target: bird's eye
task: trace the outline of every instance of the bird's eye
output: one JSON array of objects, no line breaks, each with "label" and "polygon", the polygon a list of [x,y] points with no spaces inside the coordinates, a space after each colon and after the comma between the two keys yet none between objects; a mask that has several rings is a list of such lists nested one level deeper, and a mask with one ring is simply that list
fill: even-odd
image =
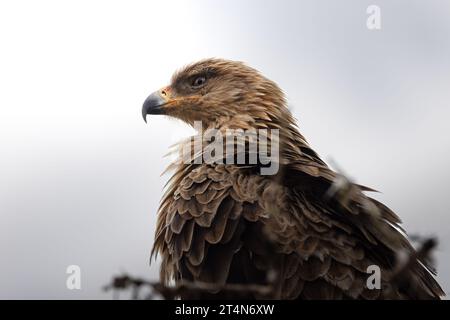
[{"label": "bird's eye", "polygon": [[206,82],[206,77],[202,76],[198,76],[200,77],[197,77],[193,80],[192,85],[193,87],[197,88],[203,86]]}]

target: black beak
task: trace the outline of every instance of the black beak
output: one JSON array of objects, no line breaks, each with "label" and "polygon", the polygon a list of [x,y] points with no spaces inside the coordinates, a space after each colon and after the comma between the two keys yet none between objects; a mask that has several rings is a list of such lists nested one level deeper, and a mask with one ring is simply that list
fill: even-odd
[{"label": "black beak", "polygon": [[142,108],[142,115],[145,122],[147,122],[146,119],[146,115],[149,114],[163,114],[165,113],[163,109],[164,103],[165,105],[167,101],[162,97],[159,91],[155,91],[157,92],[152,93],[145,101]]}]

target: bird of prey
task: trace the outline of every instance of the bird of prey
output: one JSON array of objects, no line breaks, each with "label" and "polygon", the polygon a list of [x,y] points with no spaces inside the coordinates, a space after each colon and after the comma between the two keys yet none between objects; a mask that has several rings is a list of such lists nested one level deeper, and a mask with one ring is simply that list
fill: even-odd
[{"label": "bird of prey", "polygon": [[[214,129],[219,131],[259,129],[278,130],[278,172],[269,176],[260,173],[264,163],[234,163],[219,161],[206,163],[198,160],[198,154],[191,157],[191,161],[178,161],[172,167],[174,174],[169,180],[159,208],[154,245],[152,253],[161,255],[161,281],[165,283],[181,282],[214,284],[201,298],[223,298],[226,285],[250,285],[271,286],[271,298],[278,299],[438,299],[445,294],[433,277],[434,270],[427,259],[416,252],[401,229],[399,217],[383,204],[367,195],[372,189],[352,183],[330,168],[307,143],[288,108],[284,94],[277,84],[244,63],[214,58],[200,61],[187,66],[173,75],[170,85],[152,93],[143,104],[142,115],[165,115],[179,119],[192,126],[200,120],[202,130]],[[379,287],[368,286],[371,267],[379,268]],[[245,298],[262,298],[258,292],[249,292]],[[410,257],[402,269],[400,255]],[[249,148],[245,146],[243,153],[250,156]],[[187,293],[181,298],[193,298]]]}]

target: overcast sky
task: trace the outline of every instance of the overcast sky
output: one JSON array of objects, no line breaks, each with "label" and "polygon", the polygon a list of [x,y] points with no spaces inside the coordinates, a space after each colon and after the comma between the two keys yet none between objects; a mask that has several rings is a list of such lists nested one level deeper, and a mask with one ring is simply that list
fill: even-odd
[{"label": "overcast sky", "polygon": [[[439,236],[440,245],[437,255],[439,280],[447,292],[450,287],[450,208],[447,182],[450,178],[450,138],[448,120],[450,113],[450,2],[401,0],[353,1],[316,0],[296,1],[0,1],[0,298],[110,299],[112,294],[100,291],[113,275],[123,271],[156,280],[158,265],[149,263],[158,203],[167,177],[159,175],[168,163],[163,157],[171,144],[186,134],[187,128],[182,123],[162,117],[150,117],[147,126],[139,115],[142,103],[148,94],[168,83],[172,71],[199,58],[216,57],[245,61],[278,83],[285,91],[302,132],[325,160],[332,159],[358,182],[382,191],[377,197],[401,215],[408,233]],[[73,264],[81,267],[81,290],[67,290],[66,285],[66,267]],[[368,30],[366,9],[371,3],[381,7],[381,30]]]}]

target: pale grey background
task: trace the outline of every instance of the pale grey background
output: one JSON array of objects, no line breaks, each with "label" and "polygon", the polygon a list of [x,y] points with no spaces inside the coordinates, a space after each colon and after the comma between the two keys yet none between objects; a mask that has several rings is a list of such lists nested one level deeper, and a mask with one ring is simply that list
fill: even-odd
[{"label": "pale grey background", "polygon": [[[448,132],[450,68],[450,1],[404,0],[354,1],[254,1],[76,1],[0,1],[0,298],[111,298],[100,289],[114,275],[122,271],[153,278],[157,276],[157,265],[148,266],[158,203],[166,177],[159,177],[167,163],[163,156],[169,146],[188,131],[180,122],[152,117],[147,125],[141,120],[140,107],[147,94],[167,83],[174,69],[197,59],[214,56],[246,61],[280,84],[287,94],[303,133],[325,159],[333,159],[357,181],[383,191],[378,197],[402,216],[408,232],[438,236],[441,242],[437,255],[440,281],[447,291],[450,286],[450,231],[448,182],[450,178],[450,136]],[[67,291],[65,268],[71,264],[80,265],[82,272],[82,291]],[[374,3],[381,7],[382,28],[379,32],[366,29],[366,7]]]}]

